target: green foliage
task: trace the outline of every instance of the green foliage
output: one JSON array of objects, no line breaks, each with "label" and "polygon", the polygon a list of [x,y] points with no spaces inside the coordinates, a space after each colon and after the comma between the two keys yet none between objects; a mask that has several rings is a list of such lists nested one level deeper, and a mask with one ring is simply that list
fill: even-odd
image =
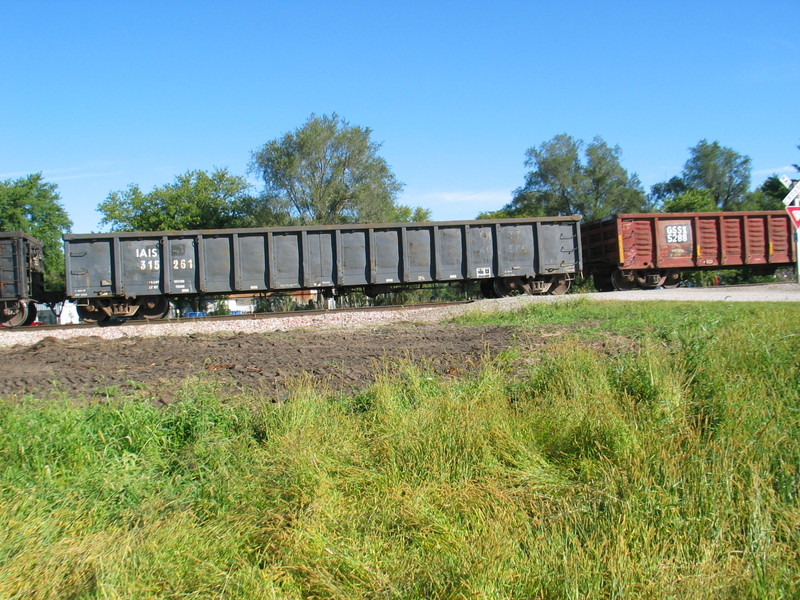
[{"label": "green foliage", "polygon": [[660,207],[671,199],[687,192],[687,186],[681,177],[673,176],[669,181],[657,183],[651,186],[650,198],[650,202],[653,206]]},{"label": "green foliage", "polygon": [[412,208],[404,205],[394,205],[386,218],[388,222],[425,222],[431,220],[431,210],[420,207],[416,207]]},{"label": "green foliage", "polygon": [[480,212],[476,217],[476,219],[496,219],[513,218],[516,216],[523,216],[521,215],[515,215],[513,209],[509,208],[510,204],[505,207],[501,209],[494,211]]},{"label": "green foliage", "polygon": [[709,191],[702,190],[689,189],[666,200],[663,205],[663,211],[672,213],[695,212],[715,212],[717,207]]},{"label": "green foliage", "polygon": [[210,173],[203,171],[189,171],[176,177],[173,183],[154,188],[150,193],[143,193],[137,185],[131,185],[127,190],[111,192],[107,199],[98,206],[98,211],[104,215],[100,223],[110,225],[113,231],[156,231],[224,228],[241,226],[253,201],[248,195],[250,186],[243,177],[231,175],[226,169],[216,169]]},{"label": "green foliage", "polygon": [[682,177],[688,188],[708,191],[719,210],[734,210],[743,204],[749,191],[750,179],[751,159],[729,148],[721,146],[717,141],[710,143],[706,140],[701,140],[696,146],[690,149],[690,157],[684,166]]},{"label": "green foliage", "polygon": [[56,184],[48,183],[43,180],[41,172],[20,179],[0,181],[0,230],[7,231],[21,230],[37,238],[43,243],[45,275],[45,287],[49,290],[64,290],[64,257],[61,235],[70,231],[72,223],[61,203]]},{"label": "green foliage", "polygon": [[395,200],[402,187],[383,158],[378,155],[380,144],[371,140],[372,131],[368,128],[351,125],[334,113],[333,115],[311,116],[304,125],[278,139],[272,140],[253,153],[251,167],[265,182],[265,191],[259,202],[267,213],[281,215],[293,224],[329,224],[367,222],[403,221],[411,218],[425,220],[430,216],[426,210],[397,206]]},{"label": "green foliage", "polygon": [[784,210],[783,198],[787,195],[788,191],[784,186],[776,175],[772,175],[764,181],[764,182],[756,191],[749,194],[744,205],[744,210]]},{"label": "green foliage", "polygon": [[629,175],[619,162],[621,153],[619,147],[610,147],[598,136],[584,148],[584,142],[562,133],[536,147],[527,149],[525,165],[530,170],[526,176],[525,185],[515,191],[514,199],[500,211],[482,214],[480,218],[489,218],[533,216],[561,216],[579,214],[587,221],[596,219],[620,212],[640,212],[646,208],[646,199],[637,175]]},{"label": "green foliage", "polygon": [[[522,341],[515,349],[456,379],[442,377],[428,365],[407,361],[376,365],[376,382],[353,399],[327,395],[316,380],[302,380],[283,402],[259,397],[222,400],[213,383],[187,379],[181,387],[181,401],[160,410],[135,397],[83,405],[68,401],[5,401],[0,406],[0,596],[6,598],[403,598],[788,598],[797,596],[800,540],[796,524],[800,503],[800,366],[797,362],[800,309],[792,304],[709,303],[705,304],[584,302],[535,304],[515,314],[470,317],[516,329]],[[561,343],[538,346],[537,339],[556,332]]]},{"label": "green foliage", "polygon": [[264,202],[263,197],[248,194],[243,197],[237,202],[238,212],[239,213],[235,221],[236,227],[285,227],[293,224],[292,220],[289,214],[281,211],[271,204]]},{"label": "green foliage", "polygon": [[750,158],[722,145],[716,141],[710,143],[704,139],[690,149],[690,157],[686,162],[680,177],[676,176],[665,182],[656,184],[651,188],[650,201],[655,206],[661,206],[666,212],[694,212],[693,206],[697,207],[697,212],[704,212],[740,210],[757,210],[777,208],[774,202],[762,191],[750,192],[751,164]]},{"label": "green foliage", "polygon": [[217,315],[230,315],[230,310],[227,298],[221,297],[223,298],[217,298],[213,303],[212,314]]}]

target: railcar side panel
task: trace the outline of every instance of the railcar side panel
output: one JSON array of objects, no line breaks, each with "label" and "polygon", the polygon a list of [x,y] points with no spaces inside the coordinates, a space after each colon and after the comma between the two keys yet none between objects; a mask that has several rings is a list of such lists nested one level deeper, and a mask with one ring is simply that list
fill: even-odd
[{"label": "railcar side panel", "polygon": [[494,227],[490,225],[479,226],[467,226],[468,234],[468,245],[466,257],[467,263],[467,273],[469,278],[481,279],[493,277],[495,273],[494,257],[495,253],[495,244]]},{"label": "railcar side panel", "polygon": [[499,227],[499,236],[497,248],[498,275],[505,276],[527,275],[535,272],[534,258],[535,250],[533,235],[533,229],[530,225],[522,226],[507,225]]},{"label": "railcar side panel", "polygon": [[126,259],[121,262],[122,267],[121,290],[114,288],[115,292],[134,297],[139,296],[163,294],[161,283],[162,260],[159,239],[132,239],[132,240],[119,240],[118,253]]},{"label": "railcar side panel", "polygon": [[370,283],[377,284],[395,284],[403,281],[401,270],[401,243],[400,228],[370,229],[370,252],[371,264]]},{"label": "railcar side panel", "polygon": [[271,234],[270,255],[270,270],[269,287],[275,289],[296,289],[301,287],[301,232],[284,232]]},{"label": "railcar side panel", "polygon": [[556,273],[573,273],[581,270],[582,266],[581,239],[579,229],[576,223],[557,221],[553,222],[543,221],[535,224],[534,229],[537,243],[536,250],[536,272],[541,274],[548,275]]},{"label": "railcar side panel", "polygon": [[363,286],[369,284],[370,262],[368,235],[368,230],[342,230],[340,234],[341,248],[341,258],[340,277],[336,279],[340,286]]},{"label": "railcar side panel", "polygon": [[25,249],[20,237],[11,237],[10,234],[2,233],[3,236],[9,235],[0,240],[0,301],[12,301],[27,298],[29,293],[27,282]]},{"label": "railcar side panel", "polygon": [[646,257],[641,268],[662,268],[666,269],[687,268],[694,266],[693,241],[696,237],[693,232],[694,224],[692,219],[680,217],[676,218],[661,218],[650,221],[633,221],[634,227],[638,226],[639,230],[632,241],[634,249],[634,256],[640,259]]},{"label": "railcar side panel", "polygon": [[407,227],[401,229],[401,235],[405,240],[404,247],[404,278],[405,282],[417,283],[432,282],[436,276],[433,270],[434,256],[433,229],[426,227]]},{"label": "railcar side panel", "polygon": [[166,283],[167,294],[186,295],[192,295],[200,292],[198,280],[198,267],[199,261],[197,241],[194,236],[165,236],[163,245],[166,249],[167,262],[164,266],[165,270],[164,279]]},{"label": "railcar side panel", "polygon": [[464,246],[464,228],[459,226],[437,226],[434,228],[436,237],[435,248],[435,280],[440,281],[467,279]]},{"label": "railcar side panel", "polygon": [[114,238],[102,238],[100,239],[82,239],[65,242],[66,272],[66,295],[72,298],[109,297],[115,292],[113,286],[115,271],[114,267],[113,252]]},{"label": "railcar side panel", "polygon": [[235,264],[233,260],[233,235],[216,235],[214,236],[204,236],[199,238],[202,260],[198,262],[201,267],[200,278],[200,288],[205,293],[225,293],[234,291],[234,274]]},{"label": "railcar side panel", "polygon": [[744,245],[742,221],[729,217],[727,218],[721,218],[719,229],[721,237],[721,248],[722,254],[720,264],[724,266],[738,266],[744,264]]},{"label": "railcar side panel", "polygon": [[701,214],[697,216],[695,225],[693,229],[695,247],[696,249],[696,265],[699,267],[712,267],[720,265],[721,257],[720,247],[719,224],[717,219],[713,217],[706,217]]},{"label": "railcar side panel", "polygon": [[268,289],[267,278],[267,238],[265,234],[239,234],[237,246],[238,250],[236,263],[238,278],[236,282],[236,289],[243,291],[252,291]]},{"label": "railcar side panel", "polygon": [[303,270],[304,287],[310,288],[321,287],[332,287],[336,279],[335,268],[335,236],[333,232],[308,232],[302,240],[302,246],[304,251]]},{"label": "railcar side panel", "polygon": [[795,229],[790,220],[780,214],[774,215],[768,215],[768,237],[770,250],[771,254],[769,262],[775,264],[791,263],[795,261],[795,247],[793,243],[795,236]]}]

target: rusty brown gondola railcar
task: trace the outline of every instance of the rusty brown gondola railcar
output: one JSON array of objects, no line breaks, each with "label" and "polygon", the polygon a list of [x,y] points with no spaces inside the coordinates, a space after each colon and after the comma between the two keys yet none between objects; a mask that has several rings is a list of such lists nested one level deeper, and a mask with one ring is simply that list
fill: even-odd
[{"label": "rusty brown gondola railcar", "polygon": [[751,268],[762,274],[774,273],[777,268],[793,266],[797,257],[793,226],[785,211],[745,211],[741,212],[619,214],[581,225],[585,269],[592,277],[596,288],[603,291],[639,288],[675,287],[681,282],[681,273],[690,271]]}]

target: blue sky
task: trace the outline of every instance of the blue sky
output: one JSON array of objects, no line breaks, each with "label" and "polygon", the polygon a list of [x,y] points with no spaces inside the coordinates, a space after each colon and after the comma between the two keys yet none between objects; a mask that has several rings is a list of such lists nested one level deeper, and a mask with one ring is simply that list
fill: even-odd
[{"label": "blue sky", "polygon": [[191,169],[225,168],[245,176],[252,151],[304,123],[311,114],[338,114],[352,124],[370,127],[396,177],[405,184],[400,203],[430,208],[436,220],[471,219],[481,211],[500,208],[523,182],[525,151],[563,132],[588,142],[596,135],[621,148],[623,166],[637,174],[646,187],[680,173],[690,148],[702,139],[716,141],[752,158],[754,185],[773,173],[795,173],[790,164],[799,163],[800,11],[799,1],[585,2],[581,1],[405,2],[208,2],[3,2],[0,29],[0,180],[39,172],[56,185],[77,232],[101,231],[96,207],[111,192],[135,183],[148,191]]}]

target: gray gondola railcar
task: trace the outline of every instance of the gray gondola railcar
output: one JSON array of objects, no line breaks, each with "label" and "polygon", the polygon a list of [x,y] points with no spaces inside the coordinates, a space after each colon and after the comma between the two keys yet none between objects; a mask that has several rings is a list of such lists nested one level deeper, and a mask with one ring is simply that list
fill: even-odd
[{"label": "gray gondola railcar", "polygon": [[44,280],[43,247],[42,242],[20,231],[0,232],[0,324],[10,327],[28,325],[34,322],[37,315],[35,301],[40,301],[44,295]]},{"label": "gray gondola railcar", "polygon": [[579,216],[469,221],[156,232],[124,232],[100,234],[64,235],[68,296],[76,300],[83,317],[130,316],[159,317],[167,313],[169,296],[218,295],[316,289],[330,295],[345,289],[362,289],[369,294],[416,285],[473,280],[482,280],[481,289],[486,296],[503,296],[515,291],[531,293],[564,293],[581,266]]}]

